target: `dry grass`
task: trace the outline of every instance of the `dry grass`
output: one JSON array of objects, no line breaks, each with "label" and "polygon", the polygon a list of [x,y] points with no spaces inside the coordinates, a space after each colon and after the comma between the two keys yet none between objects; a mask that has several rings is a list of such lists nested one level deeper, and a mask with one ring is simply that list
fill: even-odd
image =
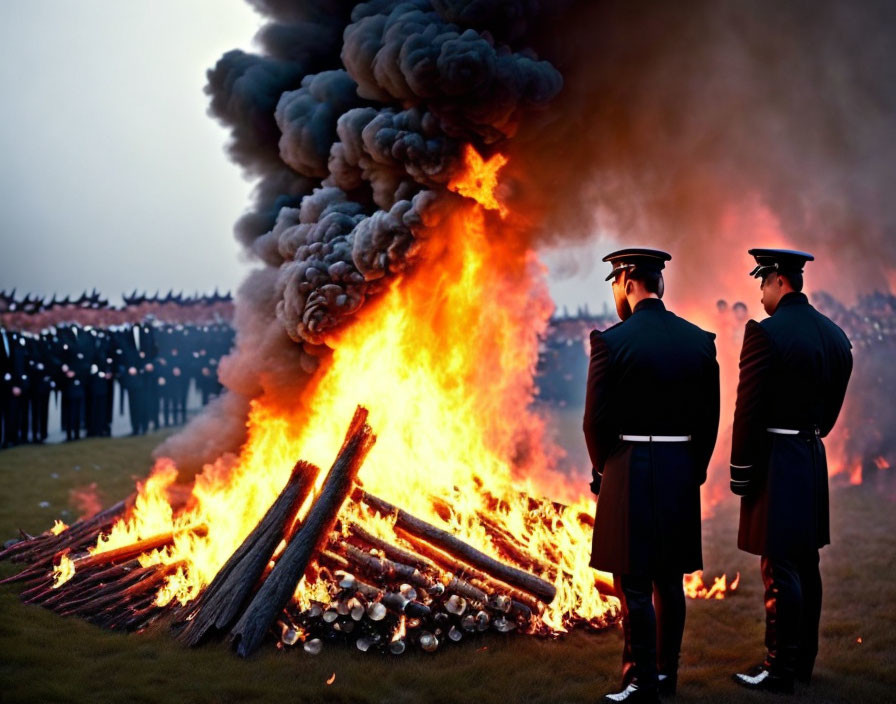
[{"label": "dry grass", "polygon": [[[105,632],[83,622],[19,603],[15,586],[0,586],[0,702],[249,702],[253,701],[440,702],[593,702],[616,684],[621,643],[618,629],[598,634],[574,633],[555,641],[493,635],[428,655],[417,652],[400,658],[362,654],[354,650],[331,647],[318,657],[268,648],[248,662],[235,657],[220,643],[191,651],[181,647],[162,629],[131,636]],[[799,689],[798,698],[822,702],[896,701],[896,566],[896,477],[885,476],[877,485],[838,489],[832,494],[835,544],[822,552],[822,567],[826,592],[817,680],[810,689]],[[738,594],[724,601],[690,602],[678,701],[750,702],[780,699],[739,690],[730,680],[730,673],[761,658],[762,612],[758,560],[735,549],[736,503],[723,503],[715,517],[704,524],[707,573],[744,573]],[[107,503],[127,495],[149,464],[149,454],[161,435],[138,438],[84,441],[69,445],[18,448],[0,453],[0,536],[13,536],[18,528],[34,532],[45,529],[67,507],[70,490],[96,481]],[[16,567],[3,562],[0,575],[8,576]],[[326,679],[335,672],[335,683],[326,686]]]}]

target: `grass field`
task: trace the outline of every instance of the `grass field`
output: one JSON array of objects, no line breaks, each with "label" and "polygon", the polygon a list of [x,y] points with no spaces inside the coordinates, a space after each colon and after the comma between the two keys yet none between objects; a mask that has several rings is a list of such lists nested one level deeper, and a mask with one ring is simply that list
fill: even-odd
[{"label": "grass field", "polygon": [[[259,656],[243,662],[218,643],[195,650],[184,649],[162,628],[135,635],[110,634],[84,622],[20,603],[16,585],[0,586],[0,702],[338,702],[499,702],[593,702],[617,683],[621,644],[618,628],[597,634],[576,632],[553,641],[493,634],[427,655],[418,652],[397,658],[332,647],[317,657],[265,648]],[[834,490],[832,498],[834,544],[821,553],[825,593],[820,657],[812,687],[798,689],[797,698],[815,702],[896,702],[896,477],[882,473],[875,484]],[[742,691],[730,679],[730,673],[762,659],[763,610],[757,558],[738,552],[734,546],[737,505],[731,500],[703,525],[707,574],[743,572],[739,591],[723,601],[689,601],[678,701],[723,702],[777,701],[782,698]],[[18,529],[40,533],[58,516],[73,518],[69,492],[95,482],[107,505],[125,496],[149,467],[151,450],[164,435],[137,438],[103,439],[43,447],[23,447],[0,452],[0,539],[14,536]],[[1,563],[0,576],[12,575],[17,566]],[[335,682],[325,682],[335,672]]]}]

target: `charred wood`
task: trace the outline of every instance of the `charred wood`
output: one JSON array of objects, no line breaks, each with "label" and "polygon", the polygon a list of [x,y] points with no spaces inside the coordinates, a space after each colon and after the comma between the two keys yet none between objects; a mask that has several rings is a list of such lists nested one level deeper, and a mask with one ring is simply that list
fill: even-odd
[{"label": "charred wood", "polygon": [[533,595],[546,603],[550,603],[556,595],[556,589],[554,585],[536,576],[500,562],[462,541],[449,532],[430,524],[379,498],[363,491],[362,498],[363,502],[381,514],[395,516],[395,526],[439,548],[478,569],[516,588]]},{"label": "charred wood", "polygon": [[231,639],[239,655],[245,657],[254,652],[294,592],[297,584],[302,577],[312,556],[328,538],[340,509],[351,491],[353,483],[361,464],[375,441],[371,428],[366,424],[367,410],[359,406],[352,421],[344,443],[326,478],[325,483],[302,524],[283,552],[277,563],[231,631]]},{"label": "charred wood", "polygon": [[299,510],[309,495],[319,471],[317,467],[300,460],[295,466],[283,490],[253,530],[228,560],[192,606],[187,611],[188,624],[177,638],[189,646],[196,646],[212,631],[218,633],[226,631],[233,625],[247,603],[253,590],[262,576],[273,553],[289,531]]}]

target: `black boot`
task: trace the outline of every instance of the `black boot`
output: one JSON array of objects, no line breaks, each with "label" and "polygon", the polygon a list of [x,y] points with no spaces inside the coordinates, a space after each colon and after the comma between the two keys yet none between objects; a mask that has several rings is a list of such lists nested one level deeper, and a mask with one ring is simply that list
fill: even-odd
[{"label": "black boot", "polygon": [[741,686],[751,689],[787,694],[794,694],[794,681],[792,673],[783,672],[765,662],[764,662],[745,673],[737,673],[733,675],[734,681]]},{"label": "black boot", "polygon": [[814,669],[814,660],[810,662],[802,661],[798,662],[795,671],[795,677],[800,682],[807,685],[811,683],[812,674]]},{"label": "black boot", "polygon": [[603,698],[602,702],[624,702],[627,704],[658,704],[659,700],[656,688],[649,689],[640,687],[636,677],[620,692],[607,694]]},{"label": "black boot", "polygon": [[672,673],[658,673],[658,689],[659,695],[666,697],[671,697],[675,696],[677,688],[677,672]]}]

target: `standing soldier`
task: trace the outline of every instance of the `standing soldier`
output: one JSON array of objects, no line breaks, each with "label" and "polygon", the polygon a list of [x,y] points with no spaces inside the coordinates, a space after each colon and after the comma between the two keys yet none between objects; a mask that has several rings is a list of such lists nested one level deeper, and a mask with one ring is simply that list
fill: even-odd
[{"label": "standing soldier", "polygon": [[31,342],[31,356],[33,361],[32,372],[31,407],[31,421],[32,443],[43,443],[47,438],[50,394],[56,385],[54,378],[56,364],[52,356],[52,344],[50,334],[45,330],[40,335],[33,338]]},{"label": "standing soldier", "polygon": [[593,468],[592,492],[599,494],[590,566],[612,573],[622,608],[624,639],[622,691],[605,696],[607,701],[656,702],[658,693],[675,694],[685,615],[683,574],[702,568],[700,489],[716,440],[719,416],[719,375],[713,335],[666,310],[661,300],[665,288],[661,271],[671,255],[648,249],[624,249],[604,257],[613,267],[610,277],[617,311],[622,322],[602,332],[592,331],[584,422],[585,437]]},{"label": "standing soldier", "polygon": [[795,677],[809,683],[817,653],[822,589],[819,568],[819,548],[829,543],[828,475],[822,439],[832,430],[841,408],[852,367],[851,344],[840,328],[810,305],[803,292],[803,265],[815,257],[796,250],[750,249],[757,263],[750,275],[761,279],[762,303],[770,317],[759,323],[747,321],[740,363],[740,375],[734,419],[731,462],[731,490],[742,497],[738,541],[739,549],[761,556],[760,567],[765,590],[767,658],[749,673],[733,675],[736,682],[746,687],[792,693]]}]

